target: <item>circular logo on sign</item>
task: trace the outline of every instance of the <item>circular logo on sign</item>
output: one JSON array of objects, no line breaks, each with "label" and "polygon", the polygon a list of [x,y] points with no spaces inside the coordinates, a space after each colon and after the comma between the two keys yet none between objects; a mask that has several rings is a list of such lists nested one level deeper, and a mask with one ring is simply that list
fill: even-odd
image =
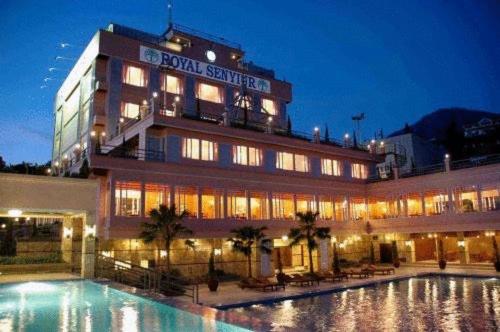
[{"label": "circular logo on sign", "polygon": [[268,83],[264,80],[260,79],[257,82],[257,87],[258,87],[260,91],[267,91],[268,87]]},{"label": "circular logo on sign", "polygon": [[147,49],[146,51],[145,49],[144,56],[145,58],[148,62],[155,63],[160,59],[160,55],[159,52],[153,49]]}]

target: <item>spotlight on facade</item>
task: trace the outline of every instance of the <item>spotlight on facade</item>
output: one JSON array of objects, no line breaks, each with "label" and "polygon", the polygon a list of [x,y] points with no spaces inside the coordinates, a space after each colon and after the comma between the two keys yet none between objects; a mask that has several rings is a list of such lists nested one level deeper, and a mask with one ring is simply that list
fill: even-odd
[{"label": "spotlight on facade", "polygon": [[220,256],[222,253],[222,249],[218,248],[216,249],[214,249],[214,255],[216,256]]},{"label": "spotlight on facade", "polygon": [[450,157],[451,156],[447,153],[447,155],[446,153],[444,157],[446,158],[444,159],[449,159]]},{"label": "spotlight on facade", "polygon": [[22,210],[16,209],[11,209],[9,210],[8,211],[8,216],[11,217],[16,218],[21,216],[23,212]]},{"label": "spotlight on facade", "polygon": [[93,137],[97,136],[96,135],[96,130],[95,132],[94,130],[90,132],[90,136]]},{"label": "spotlight on facade", "polygon": [[458,247],[463,248],[465,248],[465,242],[464,240],[461,240],[457,241],[457,243]]},{"label": "spotlight on facade", "polygon": [[165,250],[160,250],[160,258],[164,258],[167,257],[167,251]]},{"label": "spotlight on facade", "polygon": [[3,229],[7,228],[6,227],[6,224],[2,224],[1,227]]},{"label": "spotlight on facade", "polygon": [[155,98],[159,97],[158,96],[158,91],[157,93],[156,91],[152,93],[152,97]]},{"label": "spotlight on facade", "polygon": [[73,233],[73,229],[70,227],[64,227],[63,230],[63,237],[67,239],[70,239],[72,237]]},{"label": "spotlight on facade", "polygon": [[282,241],[287,242],[288,240],[288,236],[286,235],[284,235],[281,237]]},{"label": "spotlight on facade", "polygon": [[174,102],[178,103],[179,101],[180,103],[180,98],[177,94],[174,98]]},{"label": "spotlight on facade", "polygon": [[102,137],[105,137],[106,135],[105,131],[104,133],[103,131],[101,134]]}]

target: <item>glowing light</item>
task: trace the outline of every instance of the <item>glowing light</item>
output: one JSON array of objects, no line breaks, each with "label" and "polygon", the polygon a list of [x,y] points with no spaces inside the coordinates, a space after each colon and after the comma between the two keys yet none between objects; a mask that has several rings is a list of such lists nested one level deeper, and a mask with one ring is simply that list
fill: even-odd
[{"label": "glowing light", "polygon": [[91,131],[90,135],[91,137],[95,137],[96,135],[96,131]]},{"label": "glowing light", "polygon": [[486,231],[485,234],[485,236],[490,237],[491,237],[495,236],[496,232],[494,231]]},{"label": "glowing light", "polygon": [[385,143],[383,142],[385,141],[381,141],[380,144],[381,147],[383,147]]},{"label": "glowing light", "polygon": [[372,139],[371,142],[371,144],[375,144],[376,143],[375,139]]},{"label": "glowing light", "polygon": [[85,236],[91,238],[95,237],[96,235],[96,225],[85,225]]},{"label": "glowing light", "polygon": [[411,240],[407,240],[406,242],[405,240],[405,244],[407,247],[411,247],[412,243],[412,241]]},{"label": "glowing light", "polygon": [[104,133],[103,131],[101,134],[102,137],[105,137],[106,135],[105,131]]},{"label": "glowing light", "polygon": [[125,121],[123,117],[121,117],[119,121],[121,122],[119,123],[124,123],[124,121]]},{"label": "glowing light", "polygon": [[216,249],[214,249],[214,255],[216,256],[220,256],[222,253],[222,249],[218,248]]},{"label": "glowing light", "polygon": [[59,165],[59,161],[56,161],[54,164],[55,167],[59,167],[60,163]]},{"label": "glowing light", "polygon": [[274,120],[273,119],[270,115],[267,120],[269,124],[270,123]]},{"label": "glowing light", "polygon": [[349,134],[347,132],[344,136],[345,139],[348,139],[349,138]]},{"label": "glowing light", "polygon": [[314,132],[319,132],[319,128],[318,127],[314,127]]},{"label": "glowing light", "polygon": [[179,102],[180,101],[180,97],[179,96],[175,96],[174,99],[175,102]]},{"label": "glowing light", "polygon": [[3,229],[7,228],[6,227],[6,224],[2,224],[1,227]]},{"label": "glowing light", "polygon": [[53,171],[49,168],[46,170],[47,174],[51,174],[52,172]]},{"label": "glowing light", "polygon": [[157,93],[156,91],[152,93],[152,97],[155,98],[159,97],[158,96],[158,91]]},{"label": "glowing light", "polygon": [[167,251],[165,250],[160,250],[160,257],[163,258],[167,257]]},{"label": "glowing light", "polygon": [[461,240],[457,241],[457,243],[458,247],[463,248],[465,248],[465,242],[464,240]]},{"label": "glowing light", "polygon": [[10,209],[12,210],[8,210],[8,216],[11,217],[20,217],[22,215],[23,211],[18,209]]},{"label": "glowing light", "polygon": [[77,143],[77,145],[76,143],[74,148],[77,150],[79,150],[81,148],[81,144]]},{"label": "glowing light", "polygon": [[107,257],[112,257],[112,253],[109,251],[103,251],[101,252],[102,256]]},{"label": "glowing light", "polygon": [[21,293],[37,293],[55,291],[56,287],[52,285],[47,283],[37,282],[28,282],[19,285],[15,287],[15,290]]},{"label": "glowing light", "polygon": [[445,154],[445,159],[449,159],[450,157],[450,155],[449,154]]},{"label": "glowing light", "polygon": [[64,227],[63,230],[63,237],[67,239],[71,238],[73,234],[73,229],[70,227]]},{"label": "glowing light", "polygon": [[283,235],[281,238],[283,242],[284,241],[285,242],[289,240],[287,239],[289,239],[287,235]]}]

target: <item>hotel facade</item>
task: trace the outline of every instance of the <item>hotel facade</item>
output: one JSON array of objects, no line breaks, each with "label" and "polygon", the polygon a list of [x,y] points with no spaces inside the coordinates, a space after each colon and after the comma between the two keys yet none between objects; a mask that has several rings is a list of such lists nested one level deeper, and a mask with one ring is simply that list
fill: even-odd
[{"label": "hotel facade", "polygon": [[[296,212],[319,211],[318,225],[331,228],[332,240],[322,240],[314,255],[315,269],[331,269],[333,242],[338,246],[341,260],[358,261],[368,258],[370,243],[374,244],[376,261],[390,262],[393,242],[397,245],[399,258],[406,263],[428,263],[436,260],[438,238],[443,240],[447,261],[465,264],[490,264],[494,256],[491,237],[500,241],[500,158],[491,156],[479,161],[453,161],[451,156],[443,156],[442,164],[399,177],[397,148],[378,140],[360,149],[346,136],[339,142],[324,136],[316,129],[308,135],[291,132],[287,119],[287,107],[292,101],[292,85],[276,78],[274,72],[246,61],[244,52],[239,45],[177,25],[171,26],[164,35],[154,35],[117,25],[111,25],[96,33],[59,90],[55,99],[55,123],[52,171],[60,175],[77,173],[86,168],[99,184],[96,218],[96,250],[102,254],[147,267],[164,265],[165,253],[161,243],[146,245],[139,238],[141,222],[148,222],[148,212],[161,204],[172,205],[190,214],[183,223],[194,232],[195,249],[186,247],[183,240],[177,241],[171,254],[172,265],[186,275],[198,276],[206,273],[209,254],[214,247],[217,267],[231,273],[246,274],[245,258],[232,252],[228,239],[231,230],[244,226],[267,227],[266,234],[272,240],[273,254],[254,253],[254,272],[263,275],[274,275],[278,250],[285,268],[299,269],[308,264],[306,245],[290,247],[286,235],[296,224]],[[384,179],[379,177],[376,166],[391,154],[396,156]]]}]

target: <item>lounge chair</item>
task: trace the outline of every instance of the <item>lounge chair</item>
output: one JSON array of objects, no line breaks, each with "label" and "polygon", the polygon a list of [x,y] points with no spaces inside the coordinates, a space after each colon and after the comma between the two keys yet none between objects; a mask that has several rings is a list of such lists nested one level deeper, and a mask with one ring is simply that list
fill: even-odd
[{"label": "lounge chair", "polygon": [[314,280],[311,278],[307,278],[298,274],[289,275],[285,274],[285,278],[284,279],[286,284],[293,284],[301,286],[312,286],[315,280]]},{"label": "lounge chair", "polygon": [[267,290],[273,291],[278,290],[281,286],[284,290],[284,286],[277,283],[272,283],[268,281],[264,282],[257,280],[259,279],[251,278],[246,278],[241,280],[238,284],[238,286],[242,289],[248,288],[249,289],[253,289],[265,291],[269,291]]},{"label": "lounge chair", "polygon": [[378,267],[374,265],[369,265],[367,268],[367,270],[371,271],[372,274],[379,274],[384,275],[393,274],[395,273],[395,269],[392,267]]},{"label": "lounge chair", "polygon": [[352,277],[356,277],[360,279],[363,278],[369,278],[371,273],[366,269],[354,270],[352,269],[345,272],[348,276]]},{"label": "lounge chair", "polygon": [[285,289],[285,284],[280,284],[279,282],[271,281],[268,278],[264,277],[257,277],[256,280],[260,283],[269,286],[273,287],[273,290],[277,290],[280,288]]},{"label": "lounge chair", "polygon": [[343,279],[348,280],[348,276],[347,273],[343,272],[338,273],[336,274],[332,272],[321,272],[319,273],[324,279],[324,280],[333,282],[342,281]]}]

